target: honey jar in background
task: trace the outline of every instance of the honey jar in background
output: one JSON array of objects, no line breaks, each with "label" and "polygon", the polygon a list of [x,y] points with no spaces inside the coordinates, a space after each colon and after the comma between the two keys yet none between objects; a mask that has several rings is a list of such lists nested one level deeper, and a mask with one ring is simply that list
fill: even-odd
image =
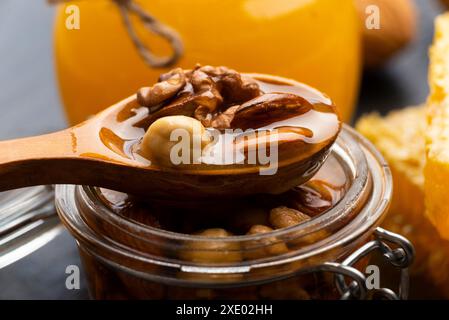
[{"label": "honey jar in background", "polygon": [[[75,1],[59,6],[55,24],[55,51],[59,86],[69,122],[73,124],[81,122],[91,115],[135,92],[138,88],[155,82],[159,74],[174,67],[190,68],[197,63],[216,65],[225,65],[243,72],[257,72],[284,76],[309,84],[326,93],[335,101],[343,120],[350,121],[359,87],[360,56],[359,21],[352,0],[190,0],[146,0],[134,1],[147,13],[152,15],[165,25],[176,31],[183,45],[182,54],[175,64],[167,68],[149,67],[142,58],[132,40],[116,2],[109,0]],[[136,15],[130,14],[131,23],[140,41],[158,56],[169,56],[173,49],[166,40],[148,31]],[[66,5],[78,5],[80,16],[80,30],[66,29]]]}]

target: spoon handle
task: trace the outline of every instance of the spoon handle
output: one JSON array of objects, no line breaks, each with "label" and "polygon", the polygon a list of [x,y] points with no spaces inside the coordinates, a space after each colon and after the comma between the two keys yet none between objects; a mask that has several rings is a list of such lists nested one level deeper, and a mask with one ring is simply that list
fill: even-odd
[{"label": "spoon handle", "polygon": [[72,171],[67,167],[69,162],[64,160],[76,159],[76,155],[73,151],[71,133],[68,129],[62,131],[40,136],[4,141],[0,142],[0,191],[38,185],[52,184],[61,181],[66,181]]}]

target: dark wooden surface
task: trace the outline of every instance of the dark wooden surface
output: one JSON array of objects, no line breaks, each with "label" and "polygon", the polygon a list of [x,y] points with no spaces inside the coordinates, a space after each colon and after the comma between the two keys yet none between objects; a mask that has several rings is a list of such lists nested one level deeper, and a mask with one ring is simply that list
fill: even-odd
[{"label": "dark wooden surface", "polygon": [[[0,139],[8,139],[53,131],[65,127],[64,116],[61,111],[54,73],[52,46],[52,27],[53,11],[46,5],[44,0],[0,0]],[[433,18],[441,9],[436,0],[415,0],[420,8],[420,32],[418,41],[390,62],[384,69],[364,74],[358,111],[358,115],[374,110],[385,112],[392,109],[421,103],[425,100],[428,92],[427,82],[428,48],[433,36]],[[87,291],[83,281],[81,290],[70,291],[65,288],[65,268],[69,265],[80,265],[75,243],[67,231],[48,245],[18,262],[0,271],[0,299],[88,299]]]}]

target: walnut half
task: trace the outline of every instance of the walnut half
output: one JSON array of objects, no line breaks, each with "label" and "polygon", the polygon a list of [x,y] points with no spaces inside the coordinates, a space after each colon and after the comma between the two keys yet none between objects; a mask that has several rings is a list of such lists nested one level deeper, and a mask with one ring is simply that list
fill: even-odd
[{"label": "walnut half", "polygon": [[165,116],[180,115],[193,117],[202,122],[203,126],[222,129],[229,128],[237,106],[259,96],[261,92],[256,81],[248,77],[244,77],[234,70],[224,67],[198,66],[194,70],[187,71],[177,68],[161,76],[158,83],[151,87],[145,87],[140,89],[137,94],[138,102],[143,106],[150,108],[150,117],[148,125],[160,118]]}]

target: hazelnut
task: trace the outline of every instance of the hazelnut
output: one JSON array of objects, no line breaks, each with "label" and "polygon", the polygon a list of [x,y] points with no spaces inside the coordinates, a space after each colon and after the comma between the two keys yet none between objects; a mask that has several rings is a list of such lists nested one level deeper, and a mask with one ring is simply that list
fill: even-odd
[{"label": "hazelnut", "polygon": [[157,164],[170,167],[185,164],[199,164],[201,159],[202,151],[211,141],[211,137],[204,127],[201,122],[193,118],[185,116],[167,116],[159,119],[152,123],[143,138],[140,148],[141,155],[146,158]]},{"label": "hazelnut", "polygon": [[283,206],[272,209],[270,212],[269,220],[271,225],[276,229],[281,229],[300,224],[311,219],[309,216],[297,210],[293,209]]},{"label": "hazelnut", "polygon": [[[188,246],[185,250],[182,251],[181,257],[186,260],[202,263],[221,263],[238,262],[242,260],[240,252],[240,247],[238,243],[226,242],[218,240],[211,240],[209,241],[202,241],[194,242]],[[232,236],[233,234],[223,229],[217,228],[212,229],[208,229],[194,234],[203,237],[218,238],[226,238]]]}]

